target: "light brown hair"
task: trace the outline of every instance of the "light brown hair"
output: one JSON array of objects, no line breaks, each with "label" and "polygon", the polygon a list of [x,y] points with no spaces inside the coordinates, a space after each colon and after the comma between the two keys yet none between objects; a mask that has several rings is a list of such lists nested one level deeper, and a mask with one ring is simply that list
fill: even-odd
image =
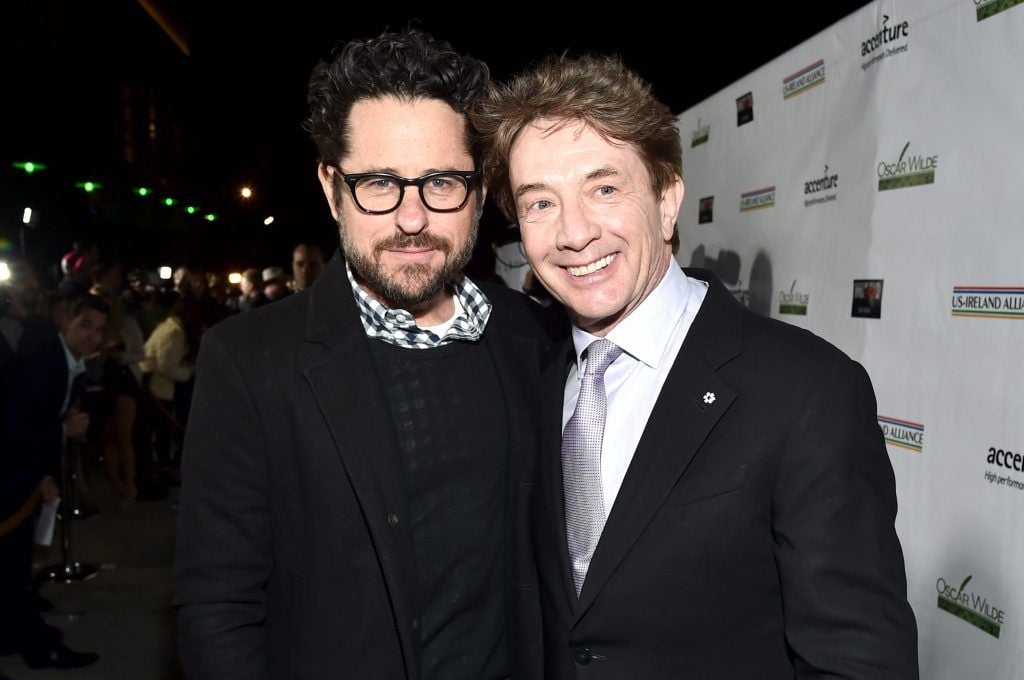
[{"label": "light brown hair", "polygon": [[490,194],[509,220],[518,221],[509,176],[509,155],[517,135],[534,121],[541,119],[552,121],[556,125],[579,120],[609,140],[631,144],[638,152],[650,176],[654,193],[659,196],[676,177],[682,177],[682,148],[674,117],[667,106],[654,97],[651,86],[624,65],[620,58],[588,55],[572,58],[563,55],[548,58],[504,85],[492,85],[488,96],[476,104],[472,112],[472,121],[485,146],[485,170]]}]

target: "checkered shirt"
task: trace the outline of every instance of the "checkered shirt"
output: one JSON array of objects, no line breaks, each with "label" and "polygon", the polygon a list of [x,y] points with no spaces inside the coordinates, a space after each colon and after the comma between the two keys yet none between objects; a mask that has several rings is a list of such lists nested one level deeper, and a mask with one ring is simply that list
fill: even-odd
[{"label": "checkered shirt", "polygon": [[399,347],[424,349],[442,346],[458,340],[472,342],[479,340],[490,316],[492,306],[485,295],[469,278],[464,276],[456,286],[455,293],[463,310],[442,337],[431,331],[418,327],[412,314],[406,310],[387,308],[372,297],[357,283],[349,266],[346,261],[346,272],[352,287],[360,318],[366,334],[369,338],[377,338]]}]

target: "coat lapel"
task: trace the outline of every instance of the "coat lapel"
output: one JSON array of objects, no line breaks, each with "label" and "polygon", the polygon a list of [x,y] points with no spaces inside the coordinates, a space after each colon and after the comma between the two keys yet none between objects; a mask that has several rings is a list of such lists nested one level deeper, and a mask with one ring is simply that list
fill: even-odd
[{"label": "coat lapel", "polygon": [[577,620],[585,614],[609,579],[661,506],[664,500],[683,475],[700,447],[736,398],[735,391],[717,374],[717,369],[741,352],[741,307],[713,275],[702,270],[686,270],[687,275],[709,282],[709,290],[666,379],[632,459],[597,546],[575,612]]},{"label": "coat lapel", "polygon": [[388,590],[403,651],[407,678],[419,678],[419,635],[412,627],[412,619],[418,615],[415,608],[416,579],[413,542],[400,453],[388,402],[363,329],[340,255],[336,255],[310,292],[307,340],[327,347],[327,353],[320,352],[303,370],[365,518]]},{"label": "coat lapel", "polygon": [[557,562],[569,612],[575,610],[577,601],[567,546],[561,459],[561,442],[564,389],[569,363],[573,355],[571,336],[567,336],[565,340],[555,345],[549,355],[542,376],[543,410],[541,434],[541,466],[546,526],[553,536],[553,545],[557,546]]}]

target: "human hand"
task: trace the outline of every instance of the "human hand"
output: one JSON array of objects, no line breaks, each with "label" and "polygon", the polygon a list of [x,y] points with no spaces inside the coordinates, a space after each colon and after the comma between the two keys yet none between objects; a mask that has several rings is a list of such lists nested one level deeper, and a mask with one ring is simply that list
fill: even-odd
[{"label": "human hand", "polygon": [[49,504],[60,497],[60,490],[54,481],[52,477],[48,476],[43,478],[40,482],[38,489],[45,504]]},{"label": "human hand", "polygon": [[83,436],[88,430],[90,420],[88,413],[81,411],[76,407],[72,407],[65,416],[64,423],[65,437],[73,439]]}]

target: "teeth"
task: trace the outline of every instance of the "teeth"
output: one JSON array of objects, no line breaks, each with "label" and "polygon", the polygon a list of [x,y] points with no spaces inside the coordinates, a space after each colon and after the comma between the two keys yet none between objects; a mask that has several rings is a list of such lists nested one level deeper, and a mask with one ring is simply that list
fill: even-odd
[{"label": "teeth", "polygon": [[586,275],[602,269],[610,264],[614,257],[614,255],[608,255],[588,265],[575,267],[568,267],[568,271],[574,276],[578,277]]}]

